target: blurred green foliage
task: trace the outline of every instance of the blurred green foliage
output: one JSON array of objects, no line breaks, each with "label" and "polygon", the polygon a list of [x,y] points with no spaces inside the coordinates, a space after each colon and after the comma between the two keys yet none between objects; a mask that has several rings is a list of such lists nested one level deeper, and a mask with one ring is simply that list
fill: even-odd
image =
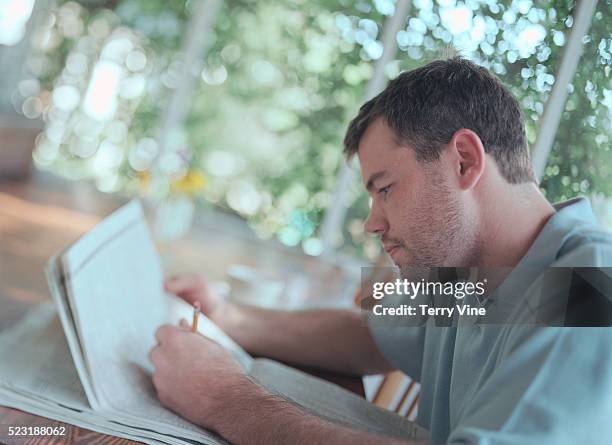
[{"label": "blurred green foliage", "polygon": [[[243,216],[261,237],[276,237],[286,245],[300,245],[310,254],[321,252],[317,233],[343,160],[341,143],[346,125],[360,105],[376,59],[382,54],[382,24],[394,8],[391,0],[229,0],[224,2],[215,21],[211,49],[197,63],[197,85],[190,97],[186,122],[178,135],[177,166],[170,174],[179,176],[194,168],[202,170],[209,180],[202,199]],[[160,118],[184,67],[182,49],[186,28],[199,0],[164,2],[157,0],[120,0],[109,2],[57,2],[44,12],[28,67],[36,88],[24,89],[23,100],[35,95],[48,127],[35,156],[38,165],[72,177],[92,178],[103,191],[138,193],[156,148]],[[397,35],[399,50],[396,59],[384,68],[388,78],[437,58],[450,44],[462,54],[494,71],[517,96],[526,114],[529,143],[534,143],[538,121],[548,97],[572,21],[574,2],[515,0],[502,1],[470,0],[465,2],[414,0],[405,29]],[[612,107],[610,18],[612,1],[600,1],[588,35],[584,40],[584,51],[541,185],[551,202],[593,192],[612,197],[610,138]],[[117,96],[117,109],[111,118],[95,123],[81,108],[54,103],[53,94],[59,85],[72,84],[84,101],[94,65],[106,54],[120,68],[122,83],[131,78],[132,88]],[[356,182],[351,189],[343,250],[370,258],[378,255],[378,243],[364,235],[362,224],[367,212],[367,197]],[[129,40],[131,46],[120,56],[108,55],[109,42],[115,39]],[[81,53],[87,64],[75,73],[65,70]],[[87,150],[72,149],[85,137]],[[84,136],[73,129],[95,128]],[[141,77],[146,85],[139,89]]]}]

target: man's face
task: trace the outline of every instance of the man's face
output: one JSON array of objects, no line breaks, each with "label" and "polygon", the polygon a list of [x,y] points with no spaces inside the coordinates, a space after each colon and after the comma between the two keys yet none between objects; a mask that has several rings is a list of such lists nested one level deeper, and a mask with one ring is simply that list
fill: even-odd
[{"label": "man's face", "polygon": [[366,231],[380,236],[383,247],[400,268],[417,267],[463,266],[473,262],[473,256],[477,254],[475,242],[477,231],[462,200],[461,192],[454,190],[450,185],[448,168],[445,168],[444,153],[441,160],[430,162],[417,162],[415,151],[409,147],[400,146],[392,131],[382,119],[377,119],[368,127],[360,143],[358,153],[363,181],[372,199],[370,214],[365,225]]}]

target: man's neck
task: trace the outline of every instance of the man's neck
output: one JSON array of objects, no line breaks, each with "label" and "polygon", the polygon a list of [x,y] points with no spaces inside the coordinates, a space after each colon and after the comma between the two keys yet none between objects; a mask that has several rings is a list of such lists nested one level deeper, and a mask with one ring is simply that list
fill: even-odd
[{"label": "man's neck", "polygon": [[545,225],[555,212],[554,208],[542,195],[535,184],[527,184],[513,185],[505,184],[506,189],[503,193],[496,193],[496,196],[491,195],[491,204],[487,209],[484,218],[484,242],[482,246],[482,267],[515,267],[525,255]]}]

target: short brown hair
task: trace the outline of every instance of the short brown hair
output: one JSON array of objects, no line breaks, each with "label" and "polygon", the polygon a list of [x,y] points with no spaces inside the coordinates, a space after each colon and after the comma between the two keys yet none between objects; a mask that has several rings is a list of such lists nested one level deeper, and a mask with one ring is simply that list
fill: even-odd
[{"label": "short brown hair", "polygon": [[523,116],[518,102],[496,76],[486,69],[460,57],[434,61],[420,68],[402,73],[388,84],[385,90],[362,106],[357,116],[350,122],[344,141],[344,153],[351,158],[358,150],[360,141],[369,125],[381,116],[393,131],[400,142],[409,144],[415,149],[418,160],[426,162],[439,159],[443,145],[449,142],[456,131],[465,127],[478,134],[486,152],[492,154],[504,178],[511,183],[536,182],[530,161]]}]

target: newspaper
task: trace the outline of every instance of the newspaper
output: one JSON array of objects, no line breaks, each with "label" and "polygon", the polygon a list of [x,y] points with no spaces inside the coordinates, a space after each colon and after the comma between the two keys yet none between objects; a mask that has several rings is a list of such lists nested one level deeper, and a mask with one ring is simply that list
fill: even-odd
[{"label": "newspaper", "polygon": [[[0,337],[0,356],[5,356],[12,349],[20,350],[13,360],[0,366],[0,403],[102,432],[149,443],[184,443],[225,444],[224,440],[215,434],[189,422],[162,406],[156,396],[151,377],[153,370],[147,354],[154,345],[154,332],[161,324],[174,323],[191,315],[191,307],[163,292],[163,273],[160,260],[150,236],[140,203],[134,200],[107,218],[57,257],[50,260],[46,271],[57,314],[41,311]],[[204,317],[198,331],[228,349],[251,375],[264,386],[307,410],[330,420],[378,434],[407,438],[415,438],[419,429],[406,419],[378,408],[339,387],[266,359],[254,359],[209,320]]]},{"label": "newspaper", "polygon": [[0,357],[11,357],[6,360],[0,360],[0,404],[103,433],[152,444],[185,444],[183,440],[115,422],[102,414],[93,410],[90,406],[72,361],[65,337],[54,307],[50,305],[43,305],[34,310],[19,324],[0,336]]}]

